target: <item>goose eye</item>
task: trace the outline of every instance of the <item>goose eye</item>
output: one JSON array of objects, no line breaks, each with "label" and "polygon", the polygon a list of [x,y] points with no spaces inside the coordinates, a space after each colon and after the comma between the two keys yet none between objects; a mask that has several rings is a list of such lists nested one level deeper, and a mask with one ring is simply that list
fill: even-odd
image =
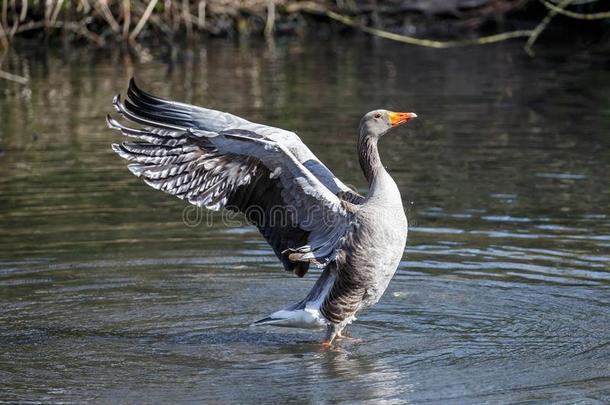
[{"label": "goose eye", "polygon": [[380,118],[381,116],[381,114],[379,113],[377,113],[373,116],[376,118]]}]

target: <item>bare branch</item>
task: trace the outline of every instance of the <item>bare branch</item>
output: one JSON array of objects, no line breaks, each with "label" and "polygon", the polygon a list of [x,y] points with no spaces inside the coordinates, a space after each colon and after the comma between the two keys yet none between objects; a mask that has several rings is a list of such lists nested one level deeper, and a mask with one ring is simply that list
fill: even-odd
[{"label": "bare branch", "polygon": [[[555,10],[550,10],[548,14],[545,17],[532,32],[527,41],[524,47],[525,51],[531,56],[534,56],[533,46],[539,36],[546,27],[550,22],[559,12]],[[559,9],[563,9],[569,5],[573,0],[564,0],[556,7]]]},{"label": "bare branch", "polygon": [[25,77],[14,74],[1,70],[0,71],[0,79],[2,79],[15,82],[22,85],[26,85],[28,83],[28,79]]},{"label": "bare branch", "polygon": [[592,13],[588,14],[582,13],[578,13],[563,9],[545,0],[540,0],[548,9],[554,11],[558,14],[560,14],[571,18],[585,20],[592,20],[605,19],[610,18],[610,11],[606,12]]},{"label": "bare branch", "polygon": [[130,35],[130,40],[135,40],[139,34],[146,24],[152,13],[158,1],[159,0],[151,0],[145,10],[144,13],[138,22],[136,26]]},{"label": "bare branch", "polygon": [[413,45],[432,48],[449,48],[496,43],[510,39],[522,37],[528,37],[532,34],[532,30],[523,30],[507,32],[493,35],[463,40],[447,41],[440,41],[417,38],[394,33],[362,25],[355,22],[350,18],[331,11],[326,11],[325,15],[334,20],[362,31],[382,38]]}]

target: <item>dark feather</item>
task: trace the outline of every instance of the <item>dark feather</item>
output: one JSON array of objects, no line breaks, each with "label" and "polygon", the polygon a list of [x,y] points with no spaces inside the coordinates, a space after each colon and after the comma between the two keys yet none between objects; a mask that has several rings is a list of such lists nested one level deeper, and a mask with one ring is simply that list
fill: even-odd
[{"label": "dark feather", "polygon": [[[306,245],[309,232],[301,229],[297,224],[274,221],[277,217],[286,218],[291,214],[285,209],[285,202],[282,197],[282,186],[278,180],[270,178],[270,171],[255,158],[240,155],[220,154],[206,138],[193,136],[187,131],[176,129],[179,125],[185,124],[177,119],[177,114],[152,113],[153,99],[144,99],[149,104],[136,106],[128,101],[122,102],[117,96],[113,102],[117,111],[130,120],[147,126],[141,129],[124,126],[108,116],[109,127],[119,130],[129,137],[138,138],[141,142],[124,142],[113,145],[113,151],[132,163],[128,168],[152,187],[189,201],[196,205],[214,209],[224,208],[244,213],[247,220],[258,228],[286,269],[302,277],[306,274],[310,263],[291,262],[282,252],[287,249]],[[238,131],[239,136],[252,135],[249,131]],[[157,123],[158,116],[164,116],[163,122]]]},{"label": "dark feather", "polygon": [[[258,228],[286,269],[302,277],[308,270],[310,263],[324,265],[332,261],[351,215],[341,201],[360,201],[361,197],[347,188],[317,159],[293,132],[250,122],[231,114],[161,99],[142,91],[131,79],[127,99],[123,101],[117,95],[113,101],[115,109],[125,118],[141,126],[134,129],[108,117],[109,126],[136,140],[113,145],[113,151],[132,163],[127,168],[152,187],[176,196],[198,206],[216,210],[224,208],[243,213],[247,219]],[[337,190],[342,190],[341,197],[337,198]]]}]

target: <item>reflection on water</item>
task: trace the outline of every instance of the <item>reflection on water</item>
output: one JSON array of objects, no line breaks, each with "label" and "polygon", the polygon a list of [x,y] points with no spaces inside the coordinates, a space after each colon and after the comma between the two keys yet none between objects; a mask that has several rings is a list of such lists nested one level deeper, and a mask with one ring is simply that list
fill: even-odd
[{"label": "reflection on water", "polygon": [[[54,52],[24,51],[7,55],[4,66],[32,77],[30,88],[0,81],[0,379],[3,383],[0,401],[95,402],[166,402],[172,400],[347,402],[366,401],[464,403],[499,402],[607,402],[610,398],[610,192],[609,181],[610,81],[604,52],[541,55],[532,60],[510,45],[439,52],[366,39],[343,39],[320,44],[292,40],[269,46],[215,41],[205,46],[182,49],[171,58],[151,51],[140,61],[115,53],[73,49]],[[150,189],[131,176],[108,145],[119,138],[103,124],[114,92],[124,91],[128,78],[135,74],[144,88],[168,97],[230,111],[251,119],[296,130],[315,152],[339,177],[363,191],[365,187],[355,156],[355,129],[361,114],[374,108],[416,111],[420,119],[382,139],[381,156],[401,188],[411,227],[407,251],[395,278],[383,300],[348,330],[364,343],[344,341],[338,351],[321,351],[316,332],[248,328],[249,323],[302,297],[318,273],[299,280],[284,273],[267,245],[251,226],[224,228],[219,221],[191,228],[182,223],[183,202]]]}]

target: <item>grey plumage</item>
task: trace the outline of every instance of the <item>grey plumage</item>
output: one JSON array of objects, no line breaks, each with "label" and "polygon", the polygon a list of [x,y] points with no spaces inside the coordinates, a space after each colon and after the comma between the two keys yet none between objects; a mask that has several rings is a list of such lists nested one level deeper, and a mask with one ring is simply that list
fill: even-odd
[{"label": "grey plumage", "polygon": [[290,326],[327,326],[327,340],[332,341],[359,310],[376,302],[383,292],[396,268],[406,241],[406,223],[398,189],[381,164],[377,151],[377,139],[394,124],[397,114],[381,110],[367,114],[361,123],[359,146],[360,163],[371,188],[366,199],[344,185],[316,158],[295,133],[251,122],[227,113],[164,100],[141,91],[132,79],[124,102],[117,96],[113,101],[116,111],[139,127],[125,126],[109,116],[108,125],[132,139],[111,145],[114,151],[129,162],[128,169],[154,188],[176,196],[198,206],[216,210],[223,208],[241,212],[258,228],[286,269],[302,277],[311,263],[325,269],[305,300],[258,322]]}]

